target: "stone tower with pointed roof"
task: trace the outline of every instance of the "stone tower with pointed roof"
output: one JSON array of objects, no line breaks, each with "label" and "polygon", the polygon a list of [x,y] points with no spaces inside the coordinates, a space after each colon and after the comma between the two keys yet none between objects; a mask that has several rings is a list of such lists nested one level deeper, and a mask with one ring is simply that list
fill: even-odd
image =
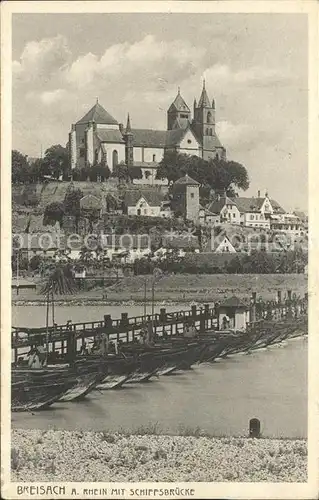
[{"label": "stone tower with pointed roof", "polygon": [[211,103],[207,93],[204,79],[201,95],[197,106],[195,99],[194,106],[194,118],[192,123],[193,129],[202,144],[202,158],[207,160],[216,156],[223,157],[222,147],[216,134],[215,127],[215,103],[214,98]]},{"label": "stone tower with pointed roof", "polygon": [[173,209],[178,215],[182,215],[186,220],[190,220],[196,223],[198,222],[199,212],[199,191],[200,183],[195,180],[187,174],[179,179],[174,183],[172,190],[172,202],[171,204]]},{"label": "stone tower with pointed roof", "polygon": [[191,112],[188,106],[185,101],[182,97],[180,93],[180,88],[178,88],[178,93],[175,99],[168,109],[167,114],[167,130],[181,129],[185,129],[189,124],[191,120]]}]

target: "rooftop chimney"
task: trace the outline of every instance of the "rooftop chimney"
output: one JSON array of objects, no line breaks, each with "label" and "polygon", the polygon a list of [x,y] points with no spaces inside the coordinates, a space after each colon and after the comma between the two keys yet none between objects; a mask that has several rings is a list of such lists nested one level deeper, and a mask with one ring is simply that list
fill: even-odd
[{"label": "rooftop chimney", "polygon": [[260,198],[260,190],[258,190],[257,197]]},{"label": "rooftop chimney", "polygon": [[124,127],[122,123],[119,124],[119,129],[122,134],[123,134],[124,130]]}]

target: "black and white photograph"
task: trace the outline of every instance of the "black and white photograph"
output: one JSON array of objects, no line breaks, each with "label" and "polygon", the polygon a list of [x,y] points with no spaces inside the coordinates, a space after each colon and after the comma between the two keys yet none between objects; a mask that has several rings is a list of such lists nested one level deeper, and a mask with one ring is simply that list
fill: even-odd
[{"label": "black and white photograph", "polygon": [[318,77],[311,42],[318,42],[317,2],[259,2],[265,6],[254,10],[250,2],[8,2],[2,5],[3,36],[1,213],[2,388],[2,422],[3,465],[2,498],[310,498],[318,498],[315,423],[318,407],[316,368],[316,318],[316,270],[311,274],[317,249],[315,208],[319,183],[309,169],[314,154],[312,114],[317,119],[311,88]]}]

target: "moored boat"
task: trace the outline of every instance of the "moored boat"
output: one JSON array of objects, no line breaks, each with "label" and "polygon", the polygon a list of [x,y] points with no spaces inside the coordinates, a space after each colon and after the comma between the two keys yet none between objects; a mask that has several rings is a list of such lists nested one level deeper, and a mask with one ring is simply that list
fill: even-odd
[{"label": "moored boat", "polygon": [[12,383],[11,388],[11,411],[15,412],[24,411],[30,411],[44,409],[56,402],[73,386],[75,380],[67,380],[69,381],[63,380],[52,383],[48,386],[45,384],[38,385],[27,380],[15,382]]}]

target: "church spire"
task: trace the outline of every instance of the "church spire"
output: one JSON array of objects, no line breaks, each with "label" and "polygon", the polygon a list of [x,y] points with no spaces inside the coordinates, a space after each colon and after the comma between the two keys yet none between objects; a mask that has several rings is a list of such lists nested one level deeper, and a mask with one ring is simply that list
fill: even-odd
[{"label": "church spire", "polygon": [[127,121],[126,130],[126,134],[132,134],[132,131],[130,121],[130,116],[128,112]]},{"label": "church spire", "polygon": [[205,82],[205,78],[203,81],[203,87],[201,95],[199,102],[198,107],[211,107],[210,103],[206,89]]}]

